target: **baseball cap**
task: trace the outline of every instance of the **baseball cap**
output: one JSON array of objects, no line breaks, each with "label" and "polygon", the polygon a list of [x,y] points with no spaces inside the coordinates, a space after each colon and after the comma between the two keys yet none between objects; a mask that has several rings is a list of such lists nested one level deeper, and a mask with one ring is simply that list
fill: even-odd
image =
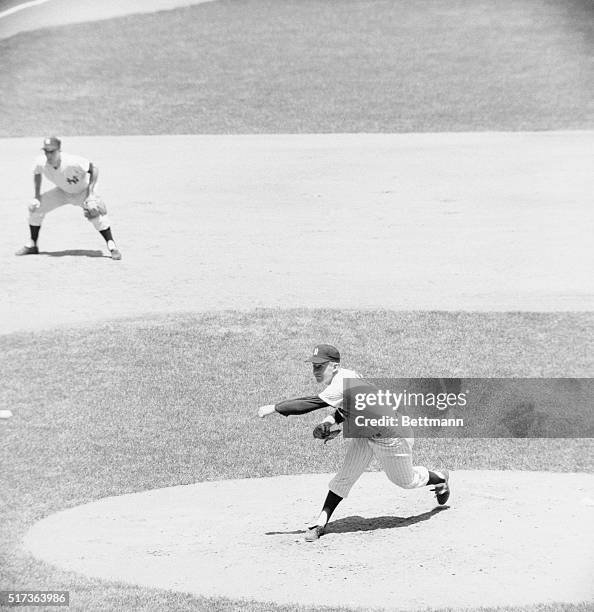
[{"label": "baseball cap", "polygon": [[51,136],[44,139],[42,150],[53,150],[61,148],[61,140],[55,136]]},{"label": "baseball cap", "polygon": [[327,344],[319,344],[314,348],[312,356],[307,359],[306,362],[318,363],[324,363],[329,361],[336,362],[340,362],[340,354],[337,348],[331,345]]}]

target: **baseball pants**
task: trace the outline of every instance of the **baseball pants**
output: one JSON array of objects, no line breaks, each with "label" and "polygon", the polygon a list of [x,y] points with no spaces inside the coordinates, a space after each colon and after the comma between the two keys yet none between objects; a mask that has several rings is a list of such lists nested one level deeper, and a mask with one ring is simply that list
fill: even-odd
[{"label": "baseball pants", "polygon": [[[41,194],[39,208],[33,212],[29,212],[29,225],[36,226],[41,226],[45,216],[52,211],[64,205],[73,205],[82,208],[84,202],[87,194],[86,190],[82,192],[73,194],[68,193],[57,187]],[[98,232],[110,228],[110,223],[107,215],[99,215],[99,216],[89,220]]]},{"label": "baseball pants", "polygon": [[354,438],[349,441],[344,461],[340,470],[329,484],[329,489],[342,498],[347,497],[352,487],[368,466],[374,457],[378,460],[383,470],[391,482],[400,487],[407,489],[419,488],[428,485],[429,475],[427,468],[422,466],[412,466],[412,447],[414,442],[412,439],[398,438],[373,439],[363,438]]}]

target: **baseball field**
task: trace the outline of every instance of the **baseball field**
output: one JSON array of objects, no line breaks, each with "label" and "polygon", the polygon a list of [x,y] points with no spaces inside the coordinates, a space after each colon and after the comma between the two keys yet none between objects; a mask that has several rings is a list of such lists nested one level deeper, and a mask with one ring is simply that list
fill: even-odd
[{"label": "baseball field", "polygon": [[[182,6],[173,0],[140,3],[107,2],[85,14],[86,1],[50,0],[1,17],[20,2],[0,3],[0,178],[1,190],[0,406],[14,415],[0,421],[0,591],[66,590],[73,610],[234,610],[265,611],[380,610],[583,612],[594,608],[594,446],[591,438],[417,439],[415,463],[453,472],[450,505],[437,509],[432,493],[397,489],[373,463],[335,514],[319,542],[303,543],[304,526],[315,516],[346,449],[341,437],[324,446],[310,434],[320,417],[257,419],[257,406],[317,392],[306,357],[318,341],[340,346],[345,364],[368,376],[590,378],[594,372],[594,282],[592,272],[594,105],[591,100],[594,11],[590,2],[541,0],[429,2],[216,0]],[[43,222],[39,256],[13,257],[27,236],[26,201],[32,196],[31,164],[46,134],[61,135],[64,150],[93,159],[101,171],[97,189],[106,201],[123,261],[111,261],[101,238],[74,207],[59,209]]]}]

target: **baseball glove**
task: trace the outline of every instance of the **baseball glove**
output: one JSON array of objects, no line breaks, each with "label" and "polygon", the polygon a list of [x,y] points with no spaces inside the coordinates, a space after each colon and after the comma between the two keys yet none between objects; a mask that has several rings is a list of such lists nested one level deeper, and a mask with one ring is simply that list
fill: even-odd
[{"label": "baseball glove", "polygon": [[83,213],[87,219],[92,219],[97,217],[103,215],[107,214],[107,210],[104,202],[99,197],[95,195],[90,195],[85,201],[83,205]]},{"label": "baseball glove", "polygon": [[324,440],[324,444],[333,439],[340,433],[340,429],[332,430],[331,428],[331,424],[327,422],[322,422],[315,427],[313,431],[313,438]]}]

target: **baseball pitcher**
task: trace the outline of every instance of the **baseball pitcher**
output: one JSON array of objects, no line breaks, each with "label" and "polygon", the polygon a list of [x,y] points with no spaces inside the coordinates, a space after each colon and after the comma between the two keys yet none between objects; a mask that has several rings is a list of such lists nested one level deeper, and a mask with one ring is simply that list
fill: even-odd
[{"label": "baseball pitcher", "polygon": [[[390,481],[406,490],[432,485],[438,504],[445,505],[450,496],[449,471],[430,471],[426,467],[413,465],[412,456],[413,437],[370,437],[348,439],[345,458],[339,471],[329,483],[329,490],[316,523],[310,526],[304,538],[310,542],[318,540],[323,533],[332,514],[342,499],[347,497],[352,487],[368,466],[372,459],[376,457]],[[258,417],[263,418],[275,413],[285,416],[304,414],[324,407],[330,412],[313,431],[313,436],[326,442],[339,432],[338,425],[344,421],[343,400],[345,381],[361,378],[357,372],[341,367],[339,351],[333,345],[319,344],[314,349],[312,356],[305,361],[312,363],[314,379],[325,388],[317,395],[287,400],[258,408]]]}]

